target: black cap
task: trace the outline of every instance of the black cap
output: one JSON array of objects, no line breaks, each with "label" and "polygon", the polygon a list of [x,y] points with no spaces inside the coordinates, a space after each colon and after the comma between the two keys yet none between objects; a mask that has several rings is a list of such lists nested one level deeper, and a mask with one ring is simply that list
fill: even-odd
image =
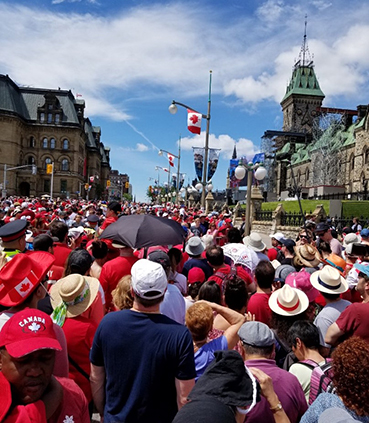
[{"label": "black cap", "polygon": [[21,219],[17,219],[19,220],[16,220],[6,224],[0,228],[0,238],[1,236],[3,242],[10,242],[15,240],[19,238],[23,235],[25,234],[28,223],[27,220]]},{"label": "black cap", "polygon": [[292,254],[294,251],[294,246],[296,246],[296,242],[289,238],[284,238],[280,240],[281,245],[282,243]]},{"label": "black cap", "polygon": [[158,250],[154,250],[156,251],[152,251],[148,256],[148,260],[161,264],[162,266],[165,270],[169,268],[170,268],[171,264],[169,256],[164,251]]},{"label": "black cap", "polygon": [[323,232],[329,230],[330,228],[328,224],[323,222],[319,222],[314,230],[315,233],[319,232]]},{"label": "black cap", "polygon": [[121,213],[122,209],[120,203],[116,202],[117,201],[113,201],[109,203],[107,207],[111,210],[117,213]]},{"label": "black cap", "polygon": [[92,223],[96,223],[100,220],[98,216],[95,214],[89,214],[88,218],[87,216],[87,221]]}]

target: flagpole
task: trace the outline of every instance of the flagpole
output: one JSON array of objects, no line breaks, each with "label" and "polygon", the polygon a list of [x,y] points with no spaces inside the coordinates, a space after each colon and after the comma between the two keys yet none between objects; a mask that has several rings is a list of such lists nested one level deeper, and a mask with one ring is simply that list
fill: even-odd
[{"label": "flagpole", "polygon": [[53,199],[53,190],[54,174],[54,162],[52,162],[52,166],[51,179],[50,196],[51,200]]},{"label": "flagpole", "polygon": [[207,123],[205,141],[205,155],[204,159],[203,178],[202,184],[203,186],[202,190],[201,205],[204,209],[205,207],[205,200],[206,192],[205,194],[207,179],[207,173],[208,159],[209,143],[210,121],[211,99],[211,92],[212,76],[212,72],[210,69],[209,82],[209,89],[208,106],[207,117],[206,115]]},{"label": "flagpole", "polygon": [[177,174],[176,189],[177,193],[176,197],[176,201],[179,205],[180,201],[179,199],[180,193],[179,194],[180,177],[180,163],[181,145],[181,135],[179,136],[178,153],[178,159]]}]

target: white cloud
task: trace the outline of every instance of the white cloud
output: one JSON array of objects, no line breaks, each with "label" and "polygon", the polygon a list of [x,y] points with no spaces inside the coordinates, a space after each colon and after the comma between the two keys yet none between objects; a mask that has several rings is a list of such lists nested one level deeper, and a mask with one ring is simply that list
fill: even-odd
[{"label": "white cloud", "polygon": [[312,32],[316,37],[309,36],[310,49],[315,55],[316,70],[322,89],[330,99],[338,95],[363,96],[369,68],[368,24],[365,19],[369,12],[369,3],[352,1],[349,5],[339,1],[334,9],[326,1],[316,1],[311,5],[298,1],[267,0],[257,9],[254,16],[241,15],[226,23],[220,10],[208,8],[206,24],[196,10],[183,3],[151,4],[147,6],[137,6],[108,17],[89,14],[64,14],[14,5],[0,4],[1,28],[0,62],[1,70],[19,83],[39,87],[60,87],[83,93],[86,103],[86,114],[92,117],[97,115],[120,121],[129,121],[133,119],[129,101],[140,101],[175,97],[185,100],[207,93],[209,68],[213,70],[213,93],[228,96],[228,102],[258,103],[264,100],[280,102],[291,74],[292,65],[300,50],[305,12],[311,12]]},{"label": "white cloud", "polygon": [[322,11],[326,9],[331,7],[333,3],[322,0],[314,0],[316,1],[312,1],[312,3],[318,10]]},{"label": "white cloud", "polygon": [[[237,155],[238,157],[243,156],[250,158],[254,156],[259,151],[259,147],[255,146],[253,142],[245,138],[240,138],[236,140],[228,135],[222,135],[216,136],[213,134],[209,134],[209,148],[221,149],[220,155],[220,159],[228,161],[232,156],[235,144],[236,145]],[[205,134],[203,131],[200,135],[196,135],[192,137],[186,137],[181,139],[181,148],[184,150],[192,150],[192,147],[204,147],[205,143]]]},{"label": "white cloud", "polygon": [[118,149],[123,151],[138,152],[145,152],[150,150],[150,147],[142,143],[137,143],[135,147],[134,148],[130,147],[118,147]]}]

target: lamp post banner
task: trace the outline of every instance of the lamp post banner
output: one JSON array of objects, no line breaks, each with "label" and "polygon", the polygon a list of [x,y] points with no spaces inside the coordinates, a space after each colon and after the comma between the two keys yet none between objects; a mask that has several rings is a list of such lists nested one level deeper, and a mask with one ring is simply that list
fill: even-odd
[{"label": "lamp post banner", "polygon": [[201,134],[201,123],[202,115],[187,108],[188,116],[187,122],[188,130],[191,132],[195,134]]},{"label": "lamp post banner", "polygon": [[196,175],[199,181],[200,180],[201,182],[202,178],[203,170],[204,157],[205,149],[203,148],[197,148],[193,147],[194,156],[194,160]]},{"label": "lamp post banner", "polygon": [[171,180],[172,184],[172,188],[173,186],[176,190],[177,188],[177,177],[176,175],[172,175],[172,182]]},{"label": "lamp post banner", "polygon": [[231,159],[230,162],[229,172],[230,184],[230,188],[242,187],[247,186],[247,171],[245,175],[245,176],[242,180],[238,180],[235,175],[235,170],[241,161],[242,164],[247,163],[246,157],[242,156],[241,159]]},{"label": "lamp post banner", "polygon": [[214,149],[210,148],[209,151],[208,171],[207,179],[210,181],[213,176],[214,175],[217,168],[218,163],[219,159],[220,149]]},{"label": "lamp post banner", "polygon": [[179,188],[180,190],[183,186],[185,179],[185,174],[181,174],[180,177],[179,186]]},{"label": "lamp post banner", "polygon": [[252,161],[254,163],[252,164],[260,163],[264,163],[265,159],[265,153],[259,153],[255,155]]}]

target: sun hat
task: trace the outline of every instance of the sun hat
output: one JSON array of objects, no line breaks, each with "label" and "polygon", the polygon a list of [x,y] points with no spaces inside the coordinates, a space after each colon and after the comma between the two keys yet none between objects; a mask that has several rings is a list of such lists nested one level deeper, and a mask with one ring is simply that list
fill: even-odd
[{"label": "sun hat", "polygon": [[281,264],[277,259],[273,259],[275,260],[271,261],[271,263],[273,267],[275,270],[280,266],[281,266]]},{"label": "sun hat", "polygon": [[274,334],[270,328],[265,324],[261,322],[255,321],[251,321],[243,324],[239,330],[238,335],[242,343],[253,346],[262,348],[270,346],[274,344],[275,340]]},{"label": "sun hat", "polygon": [[201,255],[201,253],[205,250],[204,245],[201,240],[199,236],[193,236],[188,240],[186,244],[185,251],[186,252],[191,256],[196,256]]},{"label": "sun hat", "polygon": [[68,230],[68,237],[70,237],[76,240],[84,233],[84,228],[81,226],[77,227],[71,228]]},{"label": "sun hat", "polygon": [[296,269],[291,265],[287,264],[283,264],[283,265],[278,266],[275,271],[275,276],[274,280],[277,281],[283,282],[284,283],[287,276],[291,273],[296,271]]},{"label": "sun hat", "polygon": [[255,232],[251,232],[250,235],[243,238],[243,243],[247,246],[248,246],[256,252],[261,252],[265,250],[267,245],[263,242],[261,237],[259,233]]},{"label": "sun hat", "polygon": [[296,256],[298,257],[302,264],[308,267],[315,267],[319,265],[321,261],[320,258],[318,250],[313,246],[309,244],[305,244],[303,245],[295,246],[294,249]]},{"label": "sun hat", "polygon": [[81,275],[76,273],[72,273],[53,284],[50,290],[51,298],[51,305],[54,310],[52,314],[52,320],[60,326],[63,326],[66,317],[71,318],[78,316],[88,309],[96,298],[99,288],[99,283],[98,279]]},{"label": "sun hat", "polygon": [[319,291],[313,287],[310,281],[310,274],[303,269],[302,271],[290,273],[285,280],[285,284],[302,291],[308,296],[309,302],[313,302],[319,295]]},{"label": "sun hat", "polygon": [[343,246],[346,247],[350,244],[352,243],[356,243],[360,242],[359,236],[358,236],[354,233],[350,233],[346,235],[343,240]]},{"label": "sun hat", "polygon": [[35,351],[42,349],[52,349],[60,351],[62,349],[56,337],[52,321],[46,313],[36,309],[27,308],[16,313],[5,323],[0,332],[0,347],[5,347],[10,356],[17,358],[22,357]]},{"label": "sun hat", "polygon": [[291,316],[299,314],[303,312],[308,308],[309,304],[309,300],[306,294],[302,291],[298,289],[290,287],[289,285],[284,285],[283,287],[273,292],[270,297],[268,302],[270,309],[274,312],[279,315],[287,316]]},{"label": "sun hat", "polygon": [[205,282],[206,277],[204,272],[201,268],[195,267],[194,267],[189,270],[187,280],[189,284],[192,284],[198,282],[202,283]]},{"label": "sun hat", "polygon": [[273,238],[280,242],[282,238],[283,239],[285,238],[283,234],[279,232],[277,232],[277,233],[269,235],[270,238]]},{"label": "sun hat", "polygon": [[38,251],[28,254],[18,253],[10,261],[6,263],[0,271],[0,304],[7,307],[17,306],[23,302],[40,284],[55,261],[55,257],[50,253],[42,251]]},{"label": "sun hat", "polygon": [[343,275],[346,265],[346,261],[341,257],[333,253],[330,253],[327,258],[320,260],[325,264],[326,264],[335,268]]},{"label": "sun hat", "polygon": [[345,278],[341,276],[340,272],[335,268],[331,266],[327,265],[319,271],[313,273],[310,278],[311,283],[313,287],[322,292],[330,294],[338,294],[346,292],[348,289],[348,284]]},{"label": "sun hat", "polygon": [[133,290],[138,297],[145,299],[156,299],[161,297],[165,292],[167,288],[168,282],[166,274],[161,264],[145,259],[141,259],[134,263],[131,269],[131,285]]}]

